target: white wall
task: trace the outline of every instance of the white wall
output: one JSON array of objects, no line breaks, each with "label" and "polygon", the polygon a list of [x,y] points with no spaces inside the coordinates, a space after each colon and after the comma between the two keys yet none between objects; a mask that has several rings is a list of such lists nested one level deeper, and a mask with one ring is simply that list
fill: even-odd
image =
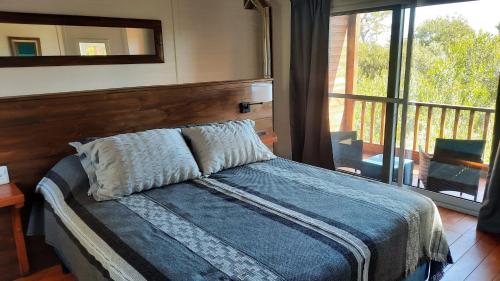
[{"label": "white wall", "polygon": [[165,63],[158,64],[45,67],[13,68],[0,68],[0,96],[11,96],[70,91],[138,86],[158,85],[219,80],[248,79],[262,77],[261,58],[256,56],[260,52],[255,50],[261,46],[260,35],[257,27],[261,21],[257,11],[243,9],[242,1],[228,0],[119,0],[44,0],[42,5],[38,0],[0,0],[0,10],[5,11],[132,18],[158,19],[162,21],[163,35],[163,42],[165,50]]},{"label": "white wall", "polygon": [[275,146],[275,153],[283,157],[291,158],[290,122],[289,100],[290,64],[290,43],[291,9],[289,0],[271,0],[273,23],[273,63],[274,85],[274,129],[278,136],[278,142]]},{"label": "white wall", "polygon": [[[222,77],[229,79],[254,78],[263,77],[262,68],[262,18],[256,10],[243,10],[243,1],[237,0],[220,1],[206,0],[174,0],[175,35],[176,39],[179,82],[184,83],[194,81],[209,81],[218,80]],[[219,42],[214,45],[207,42]]]}]

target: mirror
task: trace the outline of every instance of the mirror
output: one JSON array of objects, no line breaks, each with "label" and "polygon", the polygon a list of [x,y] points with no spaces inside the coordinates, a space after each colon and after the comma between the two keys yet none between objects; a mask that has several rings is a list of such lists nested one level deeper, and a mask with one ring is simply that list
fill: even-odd
[{"label": "mirror", "polygon": [[95,56],[118,55],[155,55],[154,42],[154,35],[152,29],[137,28],[118,28],[112,27],[78,26],[42,25],[0,23],[0,57],[25,56]]},{"label": "mirror", "polygon": [[6,67],[19,66],[17,67],[51,65],[113,64],[136,63],[163,63],[163,53],[161,36],[161,21],[113,18],[101,18],[77,16],[67,16],[32,14],[12,13],[0,12],[0,66]]}]

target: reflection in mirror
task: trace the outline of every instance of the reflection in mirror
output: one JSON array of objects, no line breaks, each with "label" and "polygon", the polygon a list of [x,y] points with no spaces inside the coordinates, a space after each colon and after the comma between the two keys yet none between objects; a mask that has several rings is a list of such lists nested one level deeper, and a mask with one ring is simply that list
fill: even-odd
[{"label": "reflection in mirror", "polygon": [[128,55],[155,55],[155,51],[154,30],[145,28],[111,27],[83,26],[57,25],[28,24],[8,23],[0,23],[0,57],[56,56],[105,56]]}]

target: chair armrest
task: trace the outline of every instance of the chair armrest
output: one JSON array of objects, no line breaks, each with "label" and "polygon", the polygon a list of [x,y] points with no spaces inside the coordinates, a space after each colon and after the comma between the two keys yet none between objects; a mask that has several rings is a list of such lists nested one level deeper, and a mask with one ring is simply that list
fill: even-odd
[{"label": "chair armrest", "polygon": [[452,165],[462,166],[466,167],[480,170],[484,168],[484,164],[481,162],[472,161],[460,159],[449,157],[442,156],[437,159],[433,158],[432,160],[431,158],[431,162],[437,162],[444,163]]}]

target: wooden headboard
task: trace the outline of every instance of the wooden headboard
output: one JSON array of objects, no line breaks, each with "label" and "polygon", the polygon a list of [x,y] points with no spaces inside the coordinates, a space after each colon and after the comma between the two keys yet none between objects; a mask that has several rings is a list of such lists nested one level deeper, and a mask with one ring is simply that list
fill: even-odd
[{"label": "wooden headboard", "polygon": [[[190,124],[198,124],[236,119],[252,119],[256,121],[256,130],[270,134],[273,130],[272,101],[272,79],[217,82],[177,85],[128,88],[39,95],[22,97],[0,98],[0,162],[8,165],[11,181],[16,182],[25,195],[28,203],[38,182],[51,167],[61,158],[75,152],[66,144],[71,141],[80,140],[87,137],[99,137],[156,128],[171,127]],[[250,113],[239,113],[239,102],[263,103],[252,105]]]}]

